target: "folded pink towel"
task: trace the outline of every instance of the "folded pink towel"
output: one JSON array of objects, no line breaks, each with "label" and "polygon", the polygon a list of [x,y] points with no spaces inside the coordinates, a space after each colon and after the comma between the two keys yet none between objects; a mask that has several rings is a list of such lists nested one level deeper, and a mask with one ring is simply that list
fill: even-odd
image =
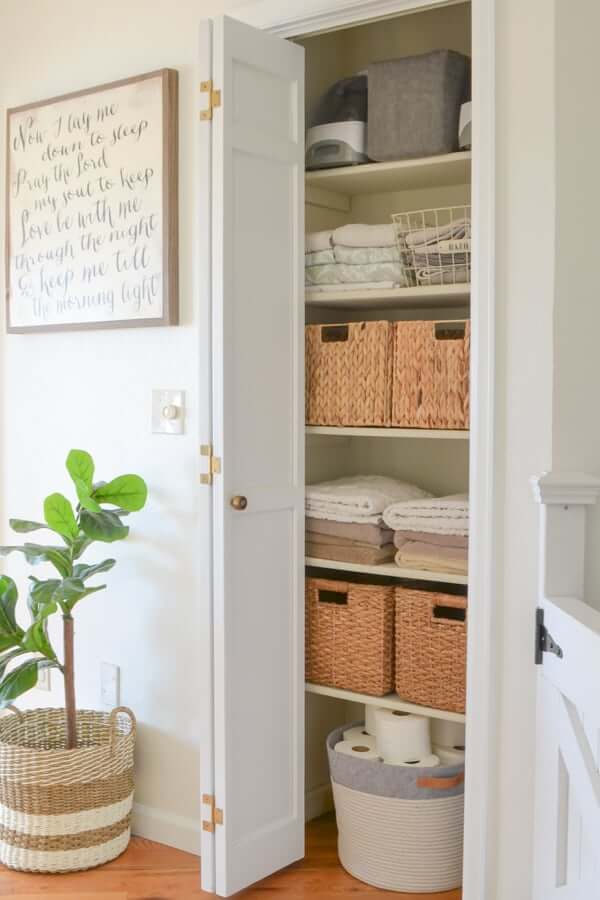
[{"label": "folded pink towel", "polygon": [[452,547],[468,549],[468,537],[460,535],[444,534],[414,531],[396,531],[394,534],[394,544],[399,549],[408,541],[430,544],[435,547]]}]

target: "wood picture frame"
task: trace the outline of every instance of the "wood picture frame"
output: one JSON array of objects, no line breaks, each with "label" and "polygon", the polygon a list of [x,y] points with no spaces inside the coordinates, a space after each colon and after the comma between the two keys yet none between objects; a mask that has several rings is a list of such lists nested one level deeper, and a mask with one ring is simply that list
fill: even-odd
[{"label": "wood picture frame", "polygon": [[[6,327],[8,333],[45,332],[103,328],[177,325],[179,320],[178,285],[178,71],[166,68],[7,110],[6,207]],[[74,285],[86,291],[88,283],[90,293],[69,294]]]}]

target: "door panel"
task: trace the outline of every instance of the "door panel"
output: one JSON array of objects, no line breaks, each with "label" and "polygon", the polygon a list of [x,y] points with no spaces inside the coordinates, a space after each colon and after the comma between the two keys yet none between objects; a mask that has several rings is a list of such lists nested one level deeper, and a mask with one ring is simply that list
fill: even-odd
[{"label": "door panel", "polygon": [[[213,484],[214,790],[216,806],[224,812],[214,831],[216,892],[226,897],[304,855],[304,520],[303,393],[304,109],[304,57],[302,48],[225,17],[213,21],[213,81],[223,100],[212,119],[212,190],[213,444],[223,466]],[[244,509],[231,506],[235,495],[246,498]]]}]

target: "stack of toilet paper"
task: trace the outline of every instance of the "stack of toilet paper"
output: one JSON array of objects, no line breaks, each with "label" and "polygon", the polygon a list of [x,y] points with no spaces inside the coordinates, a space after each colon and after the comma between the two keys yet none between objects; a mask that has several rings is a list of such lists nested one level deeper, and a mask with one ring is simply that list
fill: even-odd
[{"label": "stack of toilet paper", "polygon": [[425,768],[457,765],[465,762],[465,738],[464,725],[444,720],[438,720],[395,710],[366,705],[365,710],[365,725],[350,728],[343,733],[343,740],[334,745],[337,752],[364,759],[379,760],[390,765],[420,767]]}]

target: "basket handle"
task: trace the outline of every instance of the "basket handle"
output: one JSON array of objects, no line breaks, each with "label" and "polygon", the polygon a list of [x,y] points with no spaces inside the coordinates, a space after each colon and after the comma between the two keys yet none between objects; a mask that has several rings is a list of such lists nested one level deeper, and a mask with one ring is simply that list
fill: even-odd
[{"label": "basket handle", "polygon": [[436,341],[460,340],[464,340],[466,332],[466,322],[450,322],[435,322],[434,331]]},{"label": "basket handle", "polygon": [[443,603],[436,603],[432,604],[431,613],[432,623],[440,622],[451,625],[460,626],[465,624],[467,616],[467,603],[466,598],[446,596]]},{"label": "basket handle", "polygon": [[349,338],[349,325],[330,325],[330,326],[321,326],[321,343],[343,342],[347,342]]},{"label": "basket handle", "polygon": [[348,605],[348,599],[349,585],[345,582],[341,582],[321,580],[316,580],[315,585],[317,596],[317,603],[322,604],[327,604]]},{"label": "basket handle", "polygon": [[113,753],[115,741],[118,735],[117,728],[117,718],[119,714],[124,714],[128,716],[130,721],[130,727],[129,736],[135,737],[137,729],[137,725],[136,718],[133,712],[129,707],[121,706],[113,709],[110,714],[109,721],[110,732],[109,751],[111,754]]},{"label": "basket handle", "polygon": [[434,790],[448,790],[457,787],[463,783],[465,778],[463,771],[455,776],[443,777],[434,777],[424,776],[417,779],[417,787],[420,788]]},{"label": "basket handle", "polygon": [[4,707],[4,709],[9,711],[13,713],[18,716],[20,720],[23,716],[23,714],[21,710],[20,710],[15,706],[11,704],[9,704]]}]

